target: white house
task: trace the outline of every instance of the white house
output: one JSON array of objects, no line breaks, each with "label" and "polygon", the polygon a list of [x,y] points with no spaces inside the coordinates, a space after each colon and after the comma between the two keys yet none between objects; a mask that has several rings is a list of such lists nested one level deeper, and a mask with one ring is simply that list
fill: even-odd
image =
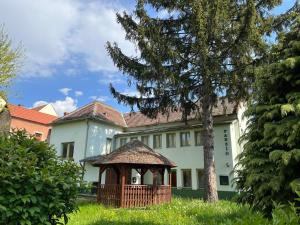
[{"label": "white house", "polygon": [[[132,113],[122,114],[115,109],[102,103],[95,101],[74,111],[55,121],[53,125],[50,143],[54,145],[57,150],[57,154],[65,158],[73,158],[76,163],[84,159],[84,164],[86,171],[84,177],[85,181],[97,182],[98,178],[98,170],[89,163],[97,156],[106,154],[131,140],[138,139],[150,147],[166,156],[178,165],[172,172],[172,185],[174,189],[187,190],[201,190],[203,186],[203,150],[201,136],[201,123],[196,119],[196,114],[192,114],[188,119],[187,123],[181,122],[181,112],[172,112],[167,116],[159,114],[156,119],[150,119],[138,112]],[[216,171],[217,177],[218,191],[229,192],[234,192],[235,188],[232,182],[233,175],[232,171],[236,163],[236,156],[242,151],[238,141],[244,129],[245,124],[241,117],[243,111],[243,107],[238,107],[236,111],[233,105],[229,103],[224,104],[219,103],[213,110],[214,120],[214,136]],[[139,180],[138,174],[133,172],[134,181],[138,184]]]}]

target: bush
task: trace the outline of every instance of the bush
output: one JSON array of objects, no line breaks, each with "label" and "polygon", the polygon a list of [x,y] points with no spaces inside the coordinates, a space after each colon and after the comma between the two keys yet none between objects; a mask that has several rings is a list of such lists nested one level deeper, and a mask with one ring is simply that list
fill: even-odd
[{"label": "bush", "polygon": [[40,142],[29,136],[23,131],[12,132],[9,136],[0,136],[0,224],[14,225],[15,224],[58,224],[59,219],[63,218],[66,224],[68,219],[66,215],[76,210],[76,198],[80,181],[81,168],[73,162],[69,161],[63,161],[58,158],[54,149],[44,142]]}]

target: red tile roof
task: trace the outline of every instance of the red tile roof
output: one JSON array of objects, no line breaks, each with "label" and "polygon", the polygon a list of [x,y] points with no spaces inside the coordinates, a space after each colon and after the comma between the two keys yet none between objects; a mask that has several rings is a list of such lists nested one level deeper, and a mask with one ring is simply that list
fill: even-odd
[{"label": "red tile roof", "polygon": [[[125,122],[126,120],[127,127],[137,127],[144,126],[161,124],[173,122],[177,122],[182,121],[182,114],[181,110],[176,112],[169,112],[169,115],[162,115],[160,112],[157,116],[157,118],[153,119],[149,118],[141,113],[142,112],[137,112],[125,113],[124,116]],[[225,101],[224,106],[220,100],[215,107],[213,109],[213,116],[220,116],[233,114],[235,111],[235,105],[234,103],[230,103],[227,101]],[[188,116],[188,120],[196,119],[198,115],[197,114],[196,112],[192,112],[190,116]]]},{"label": "red tile roof", "polygon": [[12,117],[26,120],[47,125],[48,124],[52,123],[53,121],[57,119],[57,117],[52,115],[47,114],[37,111],[33,109],[28,109],[21,106],[20,106],[9,104],[8,106],[10,113]]},{"label": "red tile roof", "polygon": [[34,110],[39,111],[47,105],[48,104],[44,104],[33,108],[31,109]]},{"label": "red tile roof", "polygon": [[56,123],[61,123],[85,118],[94,119],[106,122],[112,123],[119,126],[125,127],[126,125],[125,121],[122,114],[115,109],[103,103],[96,101],[93,102],[78,109],[54,121],[54,125]]}]

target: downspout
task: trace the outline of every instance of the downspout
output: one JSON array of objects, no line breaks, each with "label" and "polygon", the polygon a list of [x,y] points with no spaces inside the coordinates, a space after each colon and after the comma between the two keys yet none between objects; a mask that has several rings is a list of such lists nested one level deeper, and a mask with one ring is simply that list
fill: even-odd
[{"label": "downspout", "polygon": [[[87,125],[85,142],[84,156],[84,160],[86,158],[87,154],[87,149],[88,139],[89,127],[90,123],[89,125],[89,121],[87,118],[86,123]],[[83,166],[83,174],[82,179],[84,178],[85,168],[86,163],[84,161]]]}]

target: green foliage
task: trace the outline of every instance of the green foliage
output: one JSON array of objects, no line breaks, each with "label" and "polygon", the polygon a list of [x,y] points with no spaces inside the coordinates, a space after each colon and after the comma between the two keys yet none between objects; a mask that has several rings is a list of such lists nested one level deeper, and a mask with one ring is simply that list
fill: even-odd
[{"label": "green foliage", "polygon": [[3,27],[0,26],[0,96],[5,97],[5,94],[3,88],[7,87],[12,78],[16,76],[17,71],[19,67],[19,60],[21,56],[21,48],[14,49],[13,50],[11,41],[6,33],[3,28]]},{"label": "green foliage", "polygon": [[281,203],[286,204],[293,201],[296,195],[293,190],[293,186],[297,186],[297,182],[300,177],[300,113],[299,109],[300,99],[300,23],[298,18],[290,28],[289,32],[285,34],[281,34],[278,44],[274,46],[270,54],[269,60],[270,64],[265,65],[262,70],[258,68],[257,79],[253,93],[253,97],[249,104],[246,114],[250,119],[247,132],[243,137],[244,146],[244,150],[239,157],[239,163],[237,169],[238,178],[237,181],[237,186],[243,193],[240,197],[240,201],[250,203],[256,208],[270,215],[273,205],[273,201],[277,204]]},{"label": "green foliage", "polygon": [[80,205],[78,211],[70,215],[69,225],[74,225],[242,225],[269,225],[270,223],[260,213],[251,211],[248,205],[239,205],[235,203],[227,201],[219,201],[218,203],[208,204],[200,200],[183,199],[179,198],[173,198],[171,204],[167,204],[148,207],[145,209],[122,209],[106,208],[102,205],[89,203]]},{"label": "green foliage", "polygon": [[264,218],[260,212],[253,211],[248,205],[240,205],[233,202],[225,201],[220,201],[214,204],[208,204],[200,200],[183,199],[179,198],[173,198],[172,202],[173,203],[149,207],[143,210],[139,209],[120,209],[106,208],[99,204],[87,203],[81,204],[77,212],[70,215],[70,225],[294,225],[299,224],[299,216],[296,211],[298,209],[292,204],[284,206],[280,204],[275,207],[271,219]]},{"label": "green foliage", "polygon": [[0,136],[0,224],[15,225],[58,224],[59,219],[62,218],[67,222],[67,218],[66,214],[76,210],[76,199],[80,174],[80,169],[74,162],[68,161],[62,161],[57,157],[54,149],[45,142],[39,142],[32,137],[28,137],[24,131],[17,131],[9,136]]}]

